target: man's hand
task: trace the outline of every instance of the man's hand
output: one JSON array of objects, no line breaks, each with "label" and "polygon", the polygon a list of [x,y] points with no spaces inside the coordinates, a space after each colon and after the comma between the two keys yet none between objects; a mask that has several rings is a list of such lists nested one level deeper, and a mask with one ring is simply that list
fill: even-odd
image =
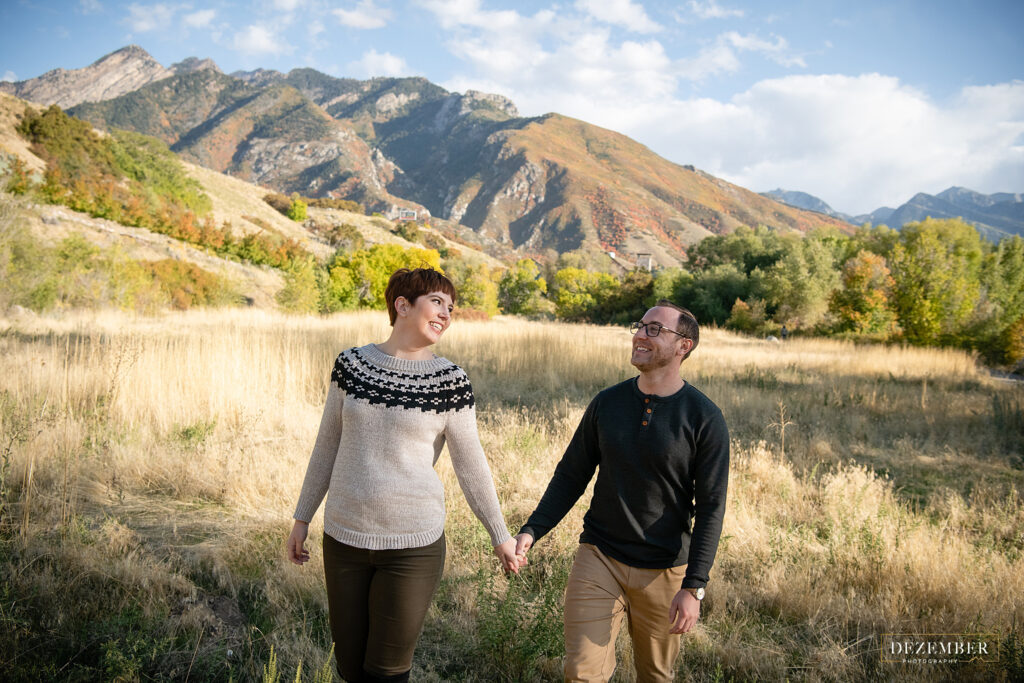
[{"label": "man's hand", "polygon": [[669,632],[675,634],[687,633],[691,630],[698,620],[700,612],[700,602],[689,591],[682,589],[676,593],[671,603],[669,614],[671,625]]},{"label": "man's hand", "polygon": [[515,554],[518,559],[519,567],[525,566],[528,562],[526,554],[532,546],[534,539],[532,535],[525,533],[521,533],[514,537],[515,543]]},{"label": "man's hand", "polygon": [[295,520],[292,530],[286,544],[286,553],[289,560],[293,563],[301,566],[310,559],[310,553],[303,547],[308,534],[308,523],[299,520]]}]

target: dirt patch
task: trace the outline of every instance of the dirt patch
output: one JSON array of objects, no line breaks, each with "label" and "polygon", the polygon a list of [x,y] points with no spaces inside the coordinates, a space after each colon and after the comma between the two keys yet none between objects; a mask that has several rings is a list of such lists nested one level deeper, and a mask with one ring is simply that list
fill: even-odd
[{"label": "dirt patch", "polygon": [[25,101],[5,93],[0,93],[0,150],[8,155],[13,155],[23,160],[31,171],[42,172],[45,168],[45,163],[31,152],[27,143],[15,130],[27,106],[37,110],[40,108]]}]

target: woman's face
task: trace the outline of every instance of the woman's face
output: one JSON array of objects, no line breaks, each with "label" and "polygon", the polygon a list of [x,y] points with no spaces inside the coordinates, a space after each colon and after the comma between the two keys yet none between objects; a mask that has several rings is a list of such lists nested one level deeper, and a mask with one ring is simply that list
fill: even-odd
[{"label": "woman's face", "polygon": [[404,310],[404,315],[400,315],[397,324],[401,324],[403,328],[403,333],[420,336],[427,344],[435,344],[450,324],[453,305],[451,297],[447,293],[436,291],[416,297],[415,303],[411,305],[402,297],[400,303],[400,314]]}]

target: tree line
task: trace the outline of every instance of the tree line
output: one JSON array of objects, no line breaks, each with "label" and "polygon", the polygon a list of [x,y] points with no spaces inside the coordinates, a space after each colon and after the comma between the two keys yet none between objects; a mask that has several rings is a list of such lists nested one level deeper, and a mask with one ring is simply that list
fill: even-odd
[{"label": "tree line", "polygon": [[[1024,360],[1024,241],[1018,235],[994,244],[983,239],[974,227],[960,220],[926,220],[897,229],[865,225],[850,235],[824,229],[806,235],[784,234],[766,227],[740,228],[731,234],[708,237],[690,248],[682,267],[614,274],[591,270],[577,254],[562,254],[554,264],[524,259],[506,268],[468,259],[433,233],[406,222],[391,227],[395,233],[422,246],[367,245],[353,225],[310,227],[337,248],[331,257],[320,261],[294,241],[267,230],[238,237],[228,224],[217,227],[209,217],[210,201],[162,141],[121,130],[105,136],[53,106],[39,113],[27,109],[17,129],[48,164],[42,178],[35,178],[15,159],[6,189],[126,224],[145,227],[200,246],[225,257],[278,268],[285,274],[286,284],[277,297],[281,307],[297,312],[320,313],[382,307],[386,277],[398,267],[432,266],[446,271],[460,288],[460,307],[486,317],[499,312],[602,324],[623,324],[635,319],[658,298],[667,297],[691,309],[701,321],[756,335],[777,334],[784,325],[790,333],[836,336],[860,340],[957,347],[976,351],[989,362],[1010,365]],[[264,199],[288,217],[308,223],[306,206],[364,211],[353,202],[271,194]]]}]

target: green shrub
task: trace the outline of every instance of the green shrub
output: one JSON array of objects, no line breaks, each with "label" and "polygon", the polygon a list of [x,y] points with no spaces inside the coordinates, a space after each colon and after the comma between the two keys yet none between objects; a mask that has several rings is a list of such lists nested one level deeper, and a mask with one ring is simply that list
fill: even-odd
[{"label": "green shrub", "polygon": [[239,302],[239,297],[220,277],[203,269],[195,264],[171,259],[148,262],[146,266],[154,280],[167,297],[172,307],[179,310],[185,310],[197,306],[220,306]]},{"label": "green shrub", "polygon": [[291,207],[291,200],[284,194],[271,192],[263,196],[263,201],[265,202],[274,209],[283,215],[287,215],[287,213]]},{"label": "green shrub", "polygon": [[404,221],[395,226],[395,234],[412,243],[416,243],[421,241],[422,234],[418,226],[413,221]]},{"label": "green shrub", "polygon": [[[209,210],[211,204],[196,181],[188,177],[178,160],[160,140],[124,131],[115,131],[107,137],[100,136],[88,123],[67,115],[55,104],[39,114],[28,108],[16,129],[31,145],[31,149],[48,164],[37,192],[44,201],[66,205],[72,209],[132,226],[142,227],[195,243],[201,238],[198,218]],[[20,189],[24,184],[19,180],[14,183]]]},{"label": "green shrub", "polygon": [[297,222],[301,222],[307,219],[307,204],[301,199],[296,197],[292,199],[290,207],[286,215],[290,219]]},{"label": "green shrub", "polygon": [[365,214],[365,207],[361,204],[355,201],[342,199],[328,198],[313,198],[309,199],[303,198],[310,207],[343,210],[354,213]]},{"label": "green shrub", "polygon": [[321,294],[316,262],[312,257],[296,262],[285,272],[285,286],[276,294],[276,300],[284,310],[296,313],[316,313],[320,307]]}]

